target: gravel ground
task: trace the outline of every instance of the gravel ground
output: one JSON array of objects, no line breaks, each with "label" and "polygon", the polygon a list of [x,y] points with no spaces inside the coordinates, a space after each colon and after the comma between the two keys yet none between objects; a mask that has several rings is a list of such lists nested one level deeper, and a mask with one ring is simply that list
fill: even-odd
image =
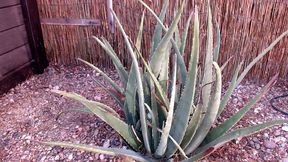
[{"label": "gravel ground", "polygon": [[[94,82],[91,76],[93,76],[105,84],[101,78],[90,69],[80,66],[72,66],[66,67],[50,66],[43,75],[35,75],[0,97],[0,160],[3,161],[125,161],[125,159],[118,157],[112,157],[101,154],[96,154],[88,153],[71,149],[65,149],[58,147],[43,146],[35,141],[48,141],[53,140],[95,145],[107,147],[121,147],[126,148],[125,144],[113,129],[94,116],[80,113],[68,113],[61,116],[58,121],[56,119],[57,115],[64,110],[76,108],[81,108],[80,104],[51,93],[51,89],[59,89],[78,93],[90,99],[100,101],[113,107],[121,114],[122,113],[116,103],[99,87]],[[222,147],[203,161],[246,161],[252,162],[257,161],[288,161],[288,125],[281,125],[261,132],[252,136],[232,141]],[[288,84],[283,81],[279,81],[271,90],[246,116],[236,127],[241,127],[263,122],[278,118],[288,118],[283,115],[273,110],[269,103],[269,99],[275,96],[280,95],[288,91]],[[237,89],[232,97],[227,110],[223,115],[224,118],[238,111],[249,98],[257,93],[262,86],[252,82],[243,82]],[[278,104],[288,110],[288,99],[282,99]],[[105,70],[113,79],[118,80],[114,72],[110,70]]]}]

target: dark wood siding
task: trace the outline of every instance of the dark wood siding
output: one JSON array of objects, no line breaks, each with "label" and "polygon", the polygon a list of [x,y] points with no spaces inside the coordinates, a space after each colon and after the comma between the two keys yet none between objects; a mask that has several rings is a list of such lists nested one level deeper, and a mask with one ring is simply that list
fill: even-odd
[{"label": "dark wood siding", "polygon": [[0,3],[1,8],[0,9],[0,24],[0,40],[1,44],[0,49],[0,80],[4,79],[8,75],[23,66],[29,64],[29,62],[32,62],[31,53],[28,44],[27,34],[24,22],[21,5],[19,0],[2,0]]},{"label": "dark wood siding", "polygon": [[[22,81],[28,72],[30,73],[32,69],[36,72],[41,72],[47,65],[45,58],[45,51],[41,50],[41,46],[38,44],[43,44],[42,37],[41,29],[39,28],[40,24],[38,15],[37,11],[37,7],[36,0],[0,0],[0,94],[6,89],[11,86],[8,82],[14,82],[12,86],[17,82],[17,76],[24,76],[20,77]],[[44,59],[39,61],[39,57]]]},{"label": "dark wood siding", "polygon": [[15,5],[20,4],[20,0],[1,0],[0,4],[0,8],[7,7],[7,6],[11,6]]}]

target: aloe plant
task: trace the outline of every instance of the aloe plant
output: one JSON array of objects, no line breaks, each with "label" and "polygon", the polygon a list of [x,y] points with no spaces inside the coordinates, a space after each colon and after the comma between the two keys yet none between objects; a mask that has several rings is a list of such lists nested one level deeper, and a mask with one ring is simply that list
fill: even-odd
[{"label": "aloe plant", "polygon": [[[126,70],[112,47],[106,39],[93,37],[104,49],[113,62],[121,80],[122,86],[119,85],[97,67],[81,59],[78,60],[98,71],[115,90],[110,90],[103,87],[122,107],[125,114],[125,119],[121,119],[117,113],[111,107],[98,102],[89,100],[77,94],[60,91],[53,91],[59,94],[80,102],[86,107],[81,112],[93,113],[116,130],[132,149],[126,150],[114,148],[106,148],[60,142],[42,142],[49,145],[75,148],[92,152],[113,155],[124,155],[139,161],[167,161],[177,157],[184,161],[196,161],[208,155],[225,143],[240,137],[247,136],[278,124],[288,123],[288,120],[281,119],[232,131],[230,130],[255,104],[266,93],[276,80],[277,75],[253,98],[240,110],[235,114],[216,127],[212,128],[213,124],[225,109],[233,91],[253,66],[264,56],[283,38],[288,35],[288,30],[280,36],[268,47],[261,52],[241,73],[242,63],[237,66],[228,89],[221,99],[222,83],[222,71],[226,64],[221,69],[217,63],[220,45],[220,34],[219,25],[217,25],[216,46],[213,50],[213,27],[211,10],[208,0],[207,9],[207,41],[205,58],[203,66],[199,66],[200,36],[199,28],[200,24],[197,6],[194,11],[193,37],[189,65],[187,69],[183,58],[187,40],[192,14],[189,17],[181,37],[178,29],[178,25],[187,0],[183,0],[169,28],[164,25],[165,17],[169,1],[165,1],[159,17],[154,12],[151,8],[141,0],[137,0],[158,20],[155,30],[151,47],[150,60],[146,61],[140,52],[145,13],[143,13],[137,39],[135,44],[130,41],[115,13],[112,11],[123,37],[132,60],[131,70]],[[173,66],[169,68],[170,61]],[[141,62],[144,67],[139,67]]]}]

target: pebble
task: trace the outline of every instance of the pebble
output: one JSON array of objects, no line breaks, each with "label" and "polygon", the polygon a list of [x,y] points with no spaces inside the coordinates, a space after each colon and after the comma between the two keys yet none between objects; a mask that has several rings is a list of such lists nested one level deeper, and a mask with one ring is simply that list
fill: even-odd
[{"label": "pebble", "polygon": [[282,134],[281,133],[280,130],[276,130],[274,134],[276,135],[274,136],[278,136]]},{"label": "pebble", "polygon": [[73,158],[73,153],[71,153],[70,155],[69,153],[68,160],[72,160]]},{"label": "pebble", "polygon": [[59,90],[61,88],[59,86],[55,86],[54,85],[53,90]]},{"label": "pebble", "polygon": [[288,162],[288,157],[286,158],[281,159],[281,161],[279,162]]},{"label": "pebble", "polygon": [[54,158],[54,160],[60,160],[60,156],[58,155],[57,154]]},{"label": "pebble", "polygon": [[260,144],[256,143],[255,146],[255,147],[257,150],[261,148]]},{"label": "pebble", "polygon": [[254,146],[254,142],[253,141],[249,141],[249,144],[252,146]]},{"label": "pebble", "polygon": [[288,132],[288,125],[284,126],[283,125],[282,130]]},{"label": "pebble", "polygon": [[104,142],[103,146],[104,148],[108,148],[110,145],[110,140],[108,138],[108,140]]},{"label": "pebble", "polygon": [[46,156],[43,156],[40,160],[40,162],[44,162],[44,161],[46,158]]},{"label": "pebble", "polygon": [[100,154],[99,158],[101,159],[99,160],[104,160],[105,158],[106,157],[102,154]]},{"label": "pebble", "polygon": [[271,141],[264,141],[264,145],[266,148],[273,149],[277,147],[277,144],[275,142]]},{"label": "pebble", "polygon": [[278,138],[277,136],[274,140],[276,143],[281,142],[286,142],[286,138],[284,137],[279,136]]},{"label": "pebble", "polygon": [[259,139],[255,137],[253,137],[252,140],[257,143],[259,143]]}]

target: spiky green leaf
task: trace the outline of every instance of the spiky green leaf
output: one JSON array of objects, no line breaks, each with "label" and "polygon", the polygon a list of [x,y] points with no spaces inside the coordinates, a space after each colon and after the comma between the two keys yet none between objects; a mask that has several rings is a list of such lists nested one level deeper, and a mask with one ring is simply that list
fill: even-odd
[{"label": "spiky green leaf", "polygon": [[209,133],[207,135],[204,142],[207,143],[211,142],[212,141],[221,136],[233,127],[255,104],[266,94],[276,80],[278,76],[279,75],[275,75],[268,84],[264,87],[262,89],[258,95],[257,95],[253,98],[242,108],[235,114],[224,122],[215,128],[211,129]]},{"label": "spiky green leaf", "polygon": [[177,26],[179,22],[186,3],[186,0],[183,0],[183,1],[170,27],[167,32],[162,39],[156,49],[151,58],[151,63],[150,61],[151,68],[156,77],[160,74],[162,63],[162,59],[165,55],[165,53],[173,35],[173,34],[177,28]]},{"label": "spiky green leaf", "polygon": [[[196,7],[195,11],[194,30],[193,44],[191,52],[191,56],[189,68],[189,72],[188,72],[184,90],[182,96],[181,96],[176,109],[171,130],[171,136],[180,144],[185,134],[185,132],[187,128],[190,115],[191,112],[193,112],[193,107],[195,92],[195,88],[197,77],[197,70],[199,55],[199,23],[198,10]],[[175,146],[172,141],[169,141],[166,156],[169,157],[175,152],[177,148]]]},{"label": "spiky green leaf", "polygon": [[208,14],[207,23],[208,23],[207,28],[207,36],[206,51],[204,67],[204,72],[202,84],[204,86],[202,90],[203,109],[203,112],[206,112],[210,99],[211,91],[211,87],[212,87],[211,83],[213,80],[212,69],[213,71],[212,63],[213,65],[213,30],[212,19],[212,15],[209,0],[208,2],[208,7],[207,5],[208,10]]},{"label": "spiky green leaf", "polygon": [[193,12],[191,12],[185,25],[183,34],[182,38],[181,45],[180,49],[179,49],[182,56],[184,56],[185,52],[186,44],[189,30],[191,21],[193,16]]},{"label": "spiky green leaf", "polygon": [[106,53],[111,59],[119,76],[121,81],[123,85],[123,86],[127,86],[126,85],[128,78],[128,74],[120,60],[117,56],[116,52],[114,50],[110,44],[106,39],[102,37],[102,41],[98,38],[94,36],[91,37],[96,40],[101,47],[106,51]]},{"label": "spiky green leaf", "polygon": [[189,144],[185,151],[188,154],[192,153],[201,143],[208,133],[217,116],[217,115],[219,108],[221,96],[222,80],[221,70],[217,63],[215,61],[213,64],[215,68],[216,74],[216,79],[214,95],[212,97],[208,107],[207,112],[205,112],[205,115],[203,119],[192,140]]},{"label": "spiky green leaf", "polygon": [[[150,55],[151,53],[150,57],[152,57],[153,52],[154,53],[160,42],[162,37],[162,27],[160,23],[158,22],[157,21],[157,25],[156,25],[152,40],[153,41],[152,44],[152,49]],[[161,10],[161,12],[159,16],[160,21],[163,23],[164,23],[164,21],[167,9],[169,4],[169,0],[165,0],[165,1]]]},{"label": "spiky green leaf", "polygon": [[218,60],[221,44],[221,36],[219,23],[216,23],[216,45],[213,52],[214,56],[213,57],[214,62],[218,62]]},{"label": "spiky green leaf", "polygon": [[177,59],[175,58],[174,66],[173,70],[172,81],[171,96],[169,108],[167,117],[165,125],[164,129],[163,127],[163,132],[161,136],[160,142],[155,153],[156,156],[162,157],[164,154],[167,148],[167,144],[169,136],[169,135],[171,128],[173,119],[174,109],[175,102],[176,92],[177,68]]},{"label": "spiky green leaf", "polygon": [[288,36],[288,30],[283,33],[275,40],[265,49],[254,59],[252,61],[243,71],[239,77],[237,81],[236,85],[240,85],[239,84],[244,78],[255,64],[260,60],[274,48],[274,46],[278,44],[284,37]]},{"label": "spiky green leaf", "polygon": [[149,162],[154,160],[147,158],[146,158],[142,156],[136,152],[132,151],[133,150],[128,150],[116,148],[107,148],[94,146],[88,145],[78,144],[74,144],[63,142],[40,142],[40,143],[51,146],[59,146],[64,147],[77,149],[89,152],[103,154],[114,156],[125,156],[141,162]]},{"label": "spiky green leaf", "polygon": [[128,48],[129,53],[132,58],[132,60],[136,74],[137,85],[138,89],[137,90],[138,94],[139,108],[140,117],[142,134],[144,142],[145,147],[148,153],[151,153],[151,150],[149,142],[147,127],[146,120],[146,115],[144,103],[144,94],[142,81],[141,74],[139,66],[136,55],[134,52],[131,44],[126,33],[125,33],[124,29],[114,11],[112,9],[112,13],[115,18],[116,21],[124,38],[126,45]]},{"label": "spiky green leaf", "polygon": [[101,74],[104,78],[104,79],[110,83],[115,90],[122,94],[123,94],[124,91],[123,88],[122,88],[118,85],[108,76],[101,70],[92,64],[86,61],[79,58],[77,59],[87,65],[93,69],[97,72]]},{"label": "spiky green leaf", "polygon": [[243,60],[237,67],[235,71],[230,84],[221,101],[221,102],[218,113],[217,117],[218,116],[223,112],[223,111],[227,104],[229,100],[232,95],[232,94],[235,89],[237,85],[236,86],[238,75],[239,73],[243,64]]},{"label": "spiky green leaf", "polygon": [[138,143],[137,139],[132,132],[131,127],[126,123],[119,118],[115,116],[113,112],[114,110],[111,108],[107,106],[102,107],[104,104],[99,103],[94,101],[88,100],[85,98],[77,94],[73,93],[69,93],[61,91],[54,91],[54,92],[64,96],[75,100],[81,103],[91,111],[102,120],[108,124],[124,138],[127,142],[133,149],[138,150],[140,146],[139,141]]},{"label": "spiky green leaf", "polygon": [[204,157],[207,156],[213,152],[224,144],[234,139],[236,139],[242,137],[251,135],[256,133],[262,130],[267,129],[275,125],[279,125],[281,124],[288,123],[288,122],[287,118],[286,120],[277,120],[268,122],[261,124],[256,125],[245,128],[241,128],[226,134],[220,137],[206,145],[197,149],[192,157],[192,158],[182,161],[185,162],[190,162],[199,160]]}]

